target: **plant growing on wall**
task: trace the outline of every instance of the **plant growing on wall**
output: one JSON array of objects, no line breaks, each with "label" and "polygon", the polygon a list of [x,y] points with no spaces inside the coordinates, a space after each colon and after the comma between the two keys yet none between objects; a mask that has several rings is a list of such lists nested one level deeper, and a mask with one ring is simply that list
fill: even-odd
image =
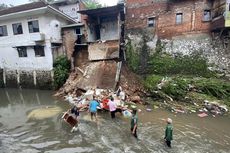
[{"label": "plant growing on wall", "polygon": [[102,4],[101,4],[96,0],[83,0],[83,2],[85,5],[87,9],[94,9],[103,7]]},{"label": "plant growing on wall", "polygon": [[61,56],[59,57],[55,60],[53,65],[54,67],[54,80],[53,85],[54,89],[58,89],[59,88],[65,83],[68,78],[70,70],[70,62],[67,58],[66,56]]},{"label": "plant growing on wall", "polygon": [[131,41],[129,38],[128,41],[126,44],[125,48],[126,52],[127,60],[128,65],[134,72],[137,71],[139,66],[140,60],[138,53],[135,52],[133,47],[131,43]]}]

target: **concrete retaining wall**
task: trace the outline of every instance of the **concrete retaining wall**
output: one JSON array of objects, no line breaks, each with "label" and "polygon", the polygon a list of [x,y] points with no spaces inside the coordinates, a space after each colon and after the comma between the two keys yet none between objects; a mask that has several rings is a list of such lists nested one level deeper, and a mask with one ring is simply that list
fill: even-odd
[{"label": "concrete retaining wall", "polygon": [[[185,55],[190,55],[194,53],[194,52],[199,53],[204,57],[205,57],[210,65],[215,70],[229,74],[230,74],[230,42],[228,46],[224,46],[224,45],[223,41],[218,38],[212,38],[209,34],[201,33],[199,34],[184,35],[175,37],[169,40],[167,39],[161,39],[162,44],[163,48],[163,51],[172,55],[180,54]],[[147,51],[151,54],[155,53],[155,49],[158,37],[153,35],[149,35],[144,31],[142,32],[138,31],[138,34],[130,31],[127,33],[127,37],[131,42],[131,46],[132,44],[133,51],[141,55],[143,51],[142,48],[143,43],[145,43],[148,47],[149,51]],[[145,34],[146,42],[143,42],[143,34],[144,36]]]},{"label": "concrete retaining wall", "polygon": [[43,89],[52,89],[53,76],[53,72],[51,71],[32,71],[18,70],[14,70],[0,69],[0,88],[4,87],[17,88],[27,88],[34,89],[32,88]]}]

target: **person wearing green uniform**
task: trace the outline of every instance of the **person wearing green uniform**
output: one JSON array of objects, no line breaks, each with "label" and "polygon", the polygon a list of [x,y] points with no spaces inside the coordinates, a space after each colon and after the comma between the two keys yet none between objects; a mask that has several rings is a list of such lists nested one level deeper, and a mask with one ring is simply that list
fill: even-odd
[{"label": "person wearing green uniform", "polygon": [[173,139],[173,132],[172,119],[168,118],[167,121],[167,125],[165,131],[165,137],[164,138],[167,145],[167,146],[171,148],[171,142]]},{"label": "person wearing green uniform", "polygon": [[131,132],[134,136],[135,137],[137,138],[137,124],[138,122],[137,111],[135,108],[132,112],[131,123]]}]

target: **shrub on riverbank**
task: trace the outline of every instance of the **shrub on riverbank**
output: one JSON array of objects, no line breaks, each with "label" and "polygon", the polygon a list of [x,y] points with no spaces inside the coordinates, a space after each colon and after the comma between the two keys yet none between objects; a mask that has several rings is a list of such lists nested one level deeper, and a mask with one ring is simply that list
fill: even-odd
[{"label": "shrub on riverbank", "polygon": [[54,67],[54,77],[53,88],[56,89],[60,88],[66,81],[69,75],[70,69],[70,62],[67,58],[66,56],[61,56],[59,57],[55,60],[53,65]]},{"label": "shrub on riverbank", "polygon": [[150,59],[149,63],[149,67],[148,72],[151,74],[166,75],[164,74],[171,75],[189,75],[207,77],[211,77],[215,75],[213,71],[212,73],[208,68],[207,60],[203,58],[198,54],[194,54],[189,56],[188,55],[184,56],[181,55],[173,56],[167,54],[155,53]]},{"label": "shrub on riverbank", "polygon": [[[161,91],[157,93],[162,92],[175,100],[184,101],[187,97],[191,97],[189,95],[191,92],[204,95],[207,95],[207,97],[212,97],[215,99],[221,100],[230,107],[230,82],[225,81],[223,80],[212,78],[200,78],[202,77],[197,78],[177,76],[169,77],[165,77],[157,75],[151,75],[146,78],[144,82],[146,89],[149,91],[150,95],[156,98],[156,91]],[[157,98],[159,97],[163,97],[161,96],[157,96]]]}]

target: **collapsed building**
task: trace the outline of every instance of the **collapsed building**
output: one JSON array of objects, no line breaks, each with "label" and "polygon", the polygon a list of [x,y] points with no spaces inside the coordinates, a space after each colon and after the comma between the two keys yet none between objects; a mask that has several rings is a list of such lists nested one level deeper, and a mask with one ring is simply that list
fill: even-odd
[{"label": "collapsed building", "polygon": [[103,8],[94,9],[88,10],[83,10],[77,11],[83,15],[83,25],[82,23],[71,25],[64,26],[62,30],[63,32],[63,40],[67,53],[68,58],[71,59],[72,70],[76,73],[72,73],[72,77],[70,76],[61,92],[67,93],[74,90],[78,89],[87,90],[92,88],[111,89],[115,89],[118,84],[121,68],[122,61],[124,57],[124,18],[125,20],[124,11],[124,4],[117,4],[119,5]]}]

